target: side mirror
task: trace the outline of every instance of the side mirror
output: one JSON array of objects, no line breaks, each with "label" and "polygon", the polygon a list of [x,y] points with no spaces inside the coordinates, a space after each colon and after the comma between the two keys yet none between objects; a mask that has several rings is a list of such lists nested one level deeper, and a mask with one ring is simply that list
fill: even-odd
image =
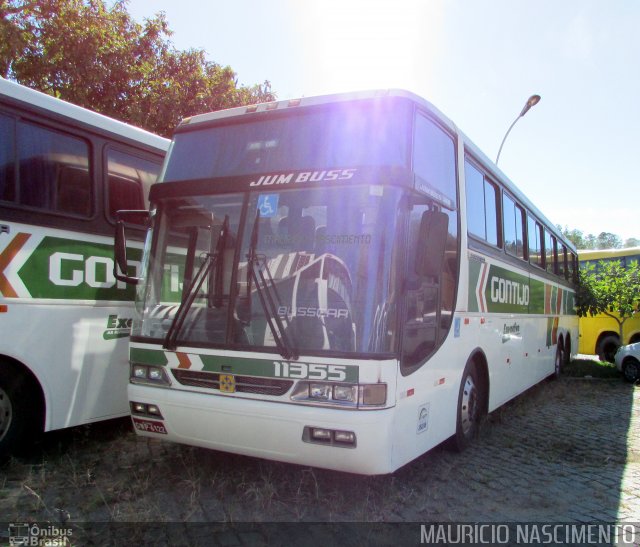
[{"label": "side mirror", "polygon": [[114,268],[113,273],[115,278],[128,284],[138,285],[140,278],[134,277],[128,275],[127,253],[127,246],[125,228],[125,224],[132,224],[148,226],[149,218],[149,211],[143,210],[121,210],[116,213],[115,239],[114,244]]},{"label": "side mirror", "polygon": [[420,276],[440,277],[444,263],[445,250],[448,234],[448,226],[449,218],[444,212],[438,211],[425,211],[422,216],[421,220],[416,259],[415,266],[415,273]]}]

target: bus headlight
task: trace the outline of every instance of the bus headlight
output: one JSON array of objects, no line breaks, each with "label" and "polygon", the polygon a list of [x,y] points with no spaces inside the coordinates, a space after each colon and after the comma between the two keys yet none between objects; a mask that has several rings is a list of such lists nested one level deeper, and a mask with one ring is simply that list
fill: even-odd
[{"label": "bus headlight", "polygon": [[313,399],[329,400],[331,396],[331,386],[328,384],[314,383],[309,384],[309,397]]},{"label": "bus headlight", "polygon": [[349,385],[335,385],[333,388],[333,398],[337,401],[342,401],[354,403],[357,403],[357,395],[358,391],[357,386]]},{"label": "bus headlight", "polygon": [[387,392],[387,385],[383,383],[369,384],[341,384],[330,382],[317,382],[299,381],[294,388],[290,399],[297,402],[304,402],[314,404],[322,404],[340,407],[363,408],[377,408],[382,407],[386,404]]},{"label": "bus headlight", "polygon": [[138,384],[146,384],[160,386],[170,386],[171,383],[164,367],[140,364],[135,363],[131,363],[130,374],[130,382]]}]

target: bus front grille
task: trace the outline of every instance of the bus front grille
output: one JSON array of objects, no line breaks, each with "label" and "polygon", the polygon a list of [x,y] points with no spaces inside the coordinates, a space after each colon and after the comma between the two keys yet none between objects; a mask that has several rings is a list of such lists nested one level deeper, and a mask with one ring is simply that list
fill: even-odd
[{"label": "bus front grille", "polygon": [[[264,395],[280,396],[285,394],[293,385],[293,380],[287,380],[263,378],[234,375],[235,387],[234,392],[259,394]],[[173,376],[181,384],[187,386],[220,390],[220,374],[200,371],[194,371],[183,369],[172,369]]]}]

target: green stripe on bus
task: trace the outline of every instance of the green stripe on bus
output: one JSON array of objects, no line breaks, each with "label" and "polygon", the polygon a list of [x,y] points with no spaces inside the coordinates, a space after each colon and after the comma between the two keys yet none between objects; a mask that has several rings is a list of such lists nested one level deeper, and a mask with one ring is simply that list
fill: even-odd
[{"label": "green stripe on bus", "polygon": [[[113,245],[47,236],[41,241],[18,271],[18,275],[33,298],[41,298],[61,300],[89,300],[122,301],[134,299],[135,286],[117,282],[113,275]],[[130,248],[128,259],[138,261],[141,257],[141,249]]]},{"label": "green stripe on bus", "polygon": [[[316,380],[330,380],[351,383],[358,383],[359,377],[359,367],[355,365],[330,365],[292,361],[284,361],[278,357],[271,359],[260,359],[175,352],[176,357],[173,363],[188,362],[192,367],[198,358],[203,364],[202,370],[207,372],[273,378],[305,379]],[[130,360],[135,363],[159,366],[165,366],[169,364],[168,356],[175,353],[157,350],[131,347],[130,352]],[[182,355],[182,359],[178,359],[178,355]]]},{"label": "green stripe on bus", "polygon": [[130,361],[140,364],[162,366],[166,365],[168,361],[163,350],[155,350],[130,347]]},{"label": "green stripe on bus", "polygon": [[575,295],[573,291],[540,281],[523,274],[493,264],[489,265],[481,261],[471,259],[469,263],[468,312],[535,314],[575,314],[574,305]]}]

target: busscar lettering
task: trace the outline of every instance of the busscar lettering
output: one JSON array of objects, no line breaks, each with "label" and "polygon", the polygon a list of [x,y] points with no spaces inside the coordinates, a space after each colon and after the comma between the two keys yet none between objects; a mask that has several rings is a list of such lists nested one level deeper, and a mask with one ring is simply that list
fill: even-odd
[{"label": "busscar lettering", "polygon": [[342,308],[341,309],[333,308],[298,307],[293,309],[286,306],[278,306],[278,316],[281,317],[293,316],[302,317],[315,317],[322,318],[320,317],[339,318],[348,318],[350,310]]},{"label": "busscar lettering", "polygon": [[257,180],[250,181],[249,185],[253,187],[260,186],[285,185],[292,183],[297,184],[309,182],[337,181],[342,180],[350,180],[355,174],[358,169],[340,169],[336,170],[326,170],[285,173],[259,176]]}]

